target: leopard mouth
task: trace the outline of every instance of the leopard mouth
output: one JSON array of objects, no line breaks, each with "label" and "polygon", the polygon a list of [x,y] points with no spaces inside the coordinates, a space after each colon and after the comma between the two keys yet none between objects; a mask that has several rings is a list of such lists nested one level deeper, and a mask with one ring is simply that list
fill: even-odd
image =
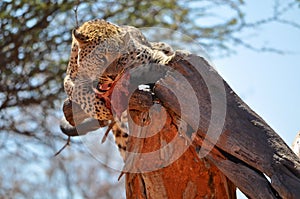
[{"label": "leopard mouth", "polygon": [[93,88],[94,92],[98,95],[103,95],[107,92],[112,88],[112,84],[111,83],[105,84],[100,84],[99,82],[95,82],[94,84],[93,82]]},{"label": "leopard mouth", "polygon": [[100,100],[103,105],[113,114],[111,103],[111,94],[113,90],[113,87],[111,83],[106,84],[102,84],[98,81],[94,80],[92,83],[91,87],[90,87],[92,92],[94,92],[96,101],[97,100]]},{"label": "leopard mouth", "polygon": [[110,83],[105,83],[103,84],[97,83],[97,85],[93,86],[93,90],[96,96],[104,101],[105,101],[105,106],[108,108],[115,114],[119,117],[123,111],[125,111],[127,107],[129,91],[128,89],[129,81],[129,74],[123,74],[125,75],[121,77],[123,78],[116,78],[114,82]]}]

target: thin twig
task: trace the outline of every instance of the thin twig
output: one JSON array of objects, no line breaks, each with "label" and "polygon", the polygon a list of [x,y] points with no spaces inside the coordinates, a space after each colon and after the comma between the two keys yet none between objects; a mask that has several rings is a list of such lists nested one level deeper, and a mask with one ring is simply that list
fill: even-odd
[{"label": "thin twig", "polygon": [[122,171],[121,172],[118,178],[118,181],[120,181],[120,180],[125,173],[126,175],[126,172]]},{"label": "thin twig", "polygon": [[104,143],[105,142],[109,132],[112,128],[116,122],[114,121],[112,121],[109,125],[102,139],[101,143]]},{"label": "thin twig", "polygon": [[71,138],[69,135],[66,143],[59,151],[54,154],[54,156],[56,156],[60,154],[66,147],[70,145],[70,138]]},{"label": "thin twig", "polygon": [[80,0],[77,0],[76,6],[73,10],[75,15],[76,27],[77,29],[79,27],[78,18],[78,7],[80,3]]}]

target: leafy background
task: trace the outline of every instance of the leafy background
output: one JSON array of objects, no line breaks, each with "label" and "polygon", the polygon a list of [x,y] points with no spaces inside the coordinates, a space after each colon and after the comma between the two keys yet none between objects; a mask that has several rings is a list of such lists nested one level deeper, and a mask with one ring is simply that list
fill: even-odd
[{"label": "leafy background", "polygon": [[[299,127],[300,112],[299,75],[299,31],[300,27],[296,19],[300,19],[299,0],[269,0],[265,1],[235,0],[189,0],[185,1],[173,0],[160,1],[122,0],[117,2],[110,0],[81,1],[57,0],[36,1],[26,0],[5,0],[0,2],[0,146],[0,198],[117,198],[124,197],[124,181],[117,182],[118,173],[95,160],[88,152],[79,138],[73,138],[71,146],[66,149],[57,157],[52,156],[66,142],[66,136],[61,133],[59,127],[59,120],[62,116],[61,106],[66,95],[63,90],[62,82],[64,77],[69,55],[71,40],[71,31],[76,25],[74,10],[76,5],[79,24],[90,19],[102,18],[118,24],[132,25],[140,28],[149,27],[167,28],[182,33],[189,37],[177,37],[181,48],[189,47],[193,44],[201,45],[221,74],[245,101],[267,120],[284,139],[290,145]],[[114,157],[108,151],[102,153],[106,161],[110,161]],[[159,38],[168,39],[169,33],[162,32]]]}]

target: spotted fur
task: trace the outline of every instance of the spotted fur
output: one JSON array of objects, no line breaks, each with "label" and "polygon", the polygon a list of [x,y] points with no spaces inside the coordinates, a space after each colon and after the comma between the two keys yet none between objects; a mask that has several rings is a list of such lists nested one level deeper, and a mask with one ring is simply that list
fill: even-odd
[{"label": "spotted fur", "polygon": [[66,76],[64,80],[64,87],[69,99],[79,104],[84,111],[92,117],[101,120],[109,120],[113,123],[112,130],[115,137],[115,141],[124,159],[125,156],[126,146],[128,135],[126,123],[126,112],[122,114],[121,118],[114,117],[111,109],[109,96],[113,86],[120,77],[128,70],[138,65],[146,65],[152,63],[164,63],[168,61],[173,53],[172,48],[168,45],[161,42],[155,43],[149,43],[141,32],[136,28],[129,26],[119,26],[100,19],[90,21],[86,22],[78,28],[73,30],[72,35],[72,44],[70,57]]}]

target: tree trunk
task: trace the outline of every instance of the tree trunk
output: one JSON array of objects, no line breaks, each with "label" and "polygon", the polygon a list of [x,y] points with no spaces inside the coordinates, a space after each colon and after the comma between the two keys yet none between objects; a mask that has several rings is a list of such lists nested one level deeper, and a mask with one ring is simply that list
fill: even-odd
[{"label": "tree trunk", "polygon": [[[196,117],[197,107],[191,107],[193,100],[190,95],[186,93],[187,88],[185,85],[177,82],[182,82],[176,74],[170,72],[162,79],[156,83],[155,90],[155,95],[166,109],[168,113],[172,113],[183,119],[192,129],[192,136],[189,136],[190,132],[185,131],[187,137],[197,146],[201,147],[203,153],[207,152],[205,158],[201,161],[212,163],[250,198],[300,198],[300,160],[291,150],[285,142],[254,112],[237,96],[227,84],[203,58],[193,55],[184,55],[180,54],[170,61],[168,65],[177,71],[187,79],[197,97],[201,114],[200,120]],[[218,135],[207,133],[212,119],[212,114],[213,106],[217,106],[218,110],[222,108],[224,100],[222,95],[218,94],[223,92],[220,84],[216,83],[218,78],[222,80],[224,88],[226,103],[226,115],[218,114],[212,123],[220,121],[224,118],[224,123],[222,133]],[[144,144],[137,142],[129,142],[130,144],[134,143],[135,147],[143,151]],[[127,187],[128,194],[135,188],[141,190],[141,185],[134,188],[130,183]],[[183,101],[187,111],[182,111],[182,107],[179,105],[178,98]],[[215,99],[212,98],[209,86],[214,89],[215,94]],[[153,134],[153,130],[149,129],[143,133]],[[140,174],[134,179],[143,179]],[[133,128],[130,132],[134,134],[137,130]],[[127,177],[128,184],[132,178]],[[201,74],[197,71],[197,67],[201,70]],[[265,176],[270,177],[270,182]],[[155,143],[151,143],[147,147],[151,146]],[[216,101],[212,105],[212,100]],[[204,155],[199,154],[201,158]]]},{"label": "tree trunk", "polygon": [[[146,107],[142,108],[136,106],[142,99],[146,99],[147,93],[137,92],[132,96],[140,96],[131,100],[130,118],[133,120],[129,121],[130,133],[130,137],[128,147],[128,151],[124,171],[126,171],[126,194],[127,198],[151,198],[155,199],[164,198],[182,198],[186,199],[203,198],[222,198],[227,199],[232,198],[236,198],[235,187],[219,169],[206,158],[200,159],[196,152],[196,146],[190,144],[190,139],[182,135],[178,131],[178,127],[173,122],[174,118],[162,106],[155,104],[150,111]],[[148,101],[143,103],[149,104],[153,101],[150,95]]]},{"label": "tree trunk", "polygon": [[[280,137],[274,131],[271,127],[242,101],[227,84],[203,58],[193,55],[176,52],[176,56],[165,66],[171,68],[162,79],[155,82],[154,92],[157,104],[152,103],[153,97],[147,92],[135,92],[131,97],[129,103],[129,121],[130,135],[127,148],[127,154],[124,169],[126,176],[126,194],[128,198],[235,198],[235,185],[250,198],[281,198],[296,199],[300,197],[300,160]],[[64,120],[61,128],[68,135],[73,136],[77,130]],[[64,110],[67,121],[72,124],[73,116],[65,103]],[[81,125],[93,130],[95,125],[99,127],[92,119],[86,126],[85,120]],[[87,116],[78,113],[80,122]],[[104,121],[98,121],[101,126],[105,126]],[[189,84],[181,83],[185,81]],[[193,89],[191,93],[189,87]]]}]

